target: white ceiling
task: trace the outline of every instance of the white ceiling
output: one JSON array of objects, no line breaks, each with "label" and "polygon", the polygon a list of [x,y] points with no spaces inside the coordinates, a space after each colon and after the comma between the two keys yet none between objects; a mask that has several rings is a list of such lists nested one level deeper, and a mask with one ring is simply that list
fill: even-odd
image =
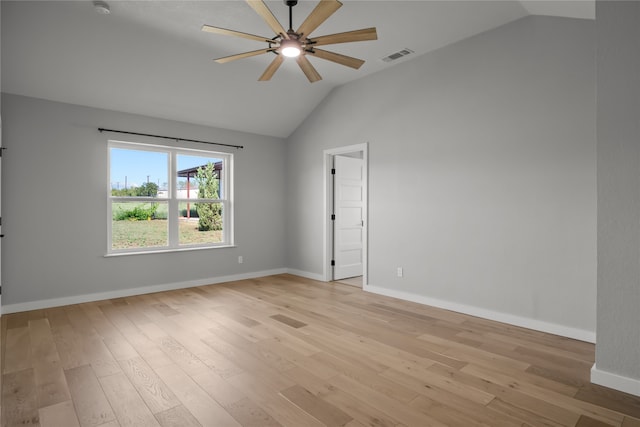
[{"label": "white ceiling", "polygon": [[[2,91],[16,94],[273,136],[286,137],[301,123],[333,88],[454,42],[531,14],[595,19],[594,0],[552,1],[522,0],[476,1],[375,1],[343,0],[344,6],[311,34],[316,36],[376,26],[379,40],[327,46],[326,49],[367,60],[359,71],[315,58],[309,59],[323,77],[322,81],[310,84],[294,62],[286,61],[270,82],[256,81],[274,56],[269,54],[222,64],[213,63],[214,58],[267,47],[256,41],[201,32],[201,25],[207,24],[273,38],[271,30],[244,1],[110,1],[111,15],[99,15],[88,1],[3,1],[1,5]],[[293,11],[294,27],[298,27],[317,2],[301,0]],[[283,26],[288,27],[288,10],[281,0],[266,2]],[[404,48],[414,50],[415,54],[391,63],[382,62],[381,58]]]}]

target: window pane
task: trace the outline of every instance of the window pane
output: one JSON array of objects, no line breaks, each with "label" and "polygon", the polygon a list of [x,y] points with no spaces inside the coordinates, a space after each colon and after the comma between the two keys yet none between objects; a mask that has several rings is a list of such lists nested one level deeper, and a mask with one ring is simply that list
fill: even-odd
[{"label": "window pane", "polygon": [[135,202],[118,202],[114,201],[112,204],[112,249],[126,249],[152,247],[160,247],[168,245],[168,226],[167,215],[168,207],[166,202],[147,203]]},{"label": "window pane", "polygon": [[168,198],[168,153],[152,151],[118,148],[112,147],[110,153],[110,179],[111,195],[121,197],[145,197]]},{"label": "window pane", "polygon": [[110,191],[107,197],[111,218],[110,252],[115,253],[167,250],[192,249],[186,246],[211,247],[233,243],[227,240],[234,234],[223,222],[223,209],[227,209],[224,215],[232,215],[232,200],[226,200],[228,189],[232,186],[230,166],[233,154],[156,145],[109,141],[109,183]]},{"label": "window pane", "polygon": [[223,205],[220,203],[193,203],[181,202],[179,205],[179,245],[185,245],[211,243],[222,243],[224,238],[223,232],[222,209]]},{"label": "window pane", "polygon": [[177,175],[178,189],[177,198],[182,199],[204,198],[213,199],[217,199],[222,198],[221,189],[222,189],[221,182],[223,164],[223,160],[219,158],[205,155],[200,156],[196,155],[189,155],[177,154]]}]

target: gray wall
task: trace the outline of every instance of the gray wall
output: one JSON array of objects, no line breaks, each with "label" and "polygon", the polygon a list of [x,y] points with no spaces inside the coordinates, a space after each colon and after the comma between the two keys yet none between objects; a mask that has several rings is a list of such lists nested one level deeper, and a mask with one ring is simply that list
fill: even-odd
[{"label": "gray wall", "polygon": [[[284,243],[284,140],[280,139],[120,113],[3,94],[2,99],[3,143],[7,149],[3,160],[2,179],[3,214],[2,265],[3,304],[14,304],[157,285],[186,282],[286,267]],[[235,214],[236,248],[216,249],[171,253],[113,257],[104,258],[107,248],[107,142],[109,138],[125,140],[143,140],[139,138],[97,132],[98,127],[117,129],[242,145],[247,148],[238,151],[231,149],[235,156]],[[244,255],[244,264],[237,264],[238,255]],[[192,144],[185,147],[203,148],[202,144]],[[221,147],[204,146],[215,150]]]},{"label": "gray wall", "polygon": [[[287,166],[288,176],[288,267],[322,275],[323,175],[323,149],[369,142],[369,285],[593,332],[595,328],[596,284],[596,250],[595,25],[593,21],[530,16],[335,89],[288,140]],[[398,266],[404,267],[404,278],[394,277]]]},{"label": "gray wall", "polygon": [[638,184],[640,173],[640,58],[640,2],[628,2],[598,1],[596,5],[597,19],[598,49],[597,66],[598,70],[597,137],[598,169],[598,229],[597,330],[596,363],[598,370],[640,380],[640,193]]}]

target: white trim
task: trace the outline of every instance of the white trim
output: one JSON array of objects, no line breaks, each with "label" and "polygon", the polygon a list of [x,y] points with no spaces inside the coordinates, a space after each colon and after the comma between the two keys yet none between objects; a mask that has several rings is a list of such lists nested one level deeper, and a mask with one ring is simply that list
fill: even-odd
[{"label": "white trim", "polygon": [[286,271],[289,275],[290,274],[310,279],[323,282],[327,282],[322,274],[313,273],[294,269],[287,268]]},{"label": "white trim", "polygon": [[591,383],[597,384],[620,391],[638,396],[640,396],[640,379],[633,379],[597,369],[595,362],[591,370]]},{"label": "white trim", "polygon": [[331,232],[332,228],[330,216],[332,208],[332,178],[330,171],[333,166],[333,156],[325,151],[323,154],[323,169],[324,173],[323,190],[323,200],[324,206],[323,219],[323,269],[322,280],[326,282],[330,281],[332,279],[332,275],[330,261],[332,257],[333,237]]},{"label": "white trim", "polygon": [[332,269],[330,264],[333,248],[332,226],[330,216],[332,212],[333,196],[332,177],[331,173],[333,157],[337,155],[362,152],[363,166],[363,203],[364,207],[363,212],[363,250],[362,254],[363,274],[363,284],[368,283],[368,180],[368,143],[357,144],[329,149],[323,151],[324,182],[323,184],[324,210],[323,233],[323,273],[321,279],[315,279],[327,282],[332,281]]},{"label": "white trim", "polygon": [[152,250],[142,251],[121,252],[113,253],[107,253],[102,256],[106,258],[135,255],[143,255],[163,253],[182,252],[200,250],[217,249],[236,248],[236,245],[206,246],[203,245],[199,246],[187,246],[175,249],[163,249],[151,251]]},{"label": "white trim", "polygon": [[453,302],[441,300],[408,292],[388,289],[371,285],[364,285],[363,290],[374,293],[418,303],[453,311],[473,316],[548,333],[592,343],[596,343],[596,336],[595,332],[543,321],[495,311]]},{"label": "white trim", "polygon": [[83,303],[153,293],[181,289],[215,284],[240,280],[250,279],[274,275],[288,273],[287,269],[284,268],[280,269],[276,269],[210,278],[148,286],[105,292],[80,295],[14,304],[9,304],[2,307],[3,314],[14,313]]}]

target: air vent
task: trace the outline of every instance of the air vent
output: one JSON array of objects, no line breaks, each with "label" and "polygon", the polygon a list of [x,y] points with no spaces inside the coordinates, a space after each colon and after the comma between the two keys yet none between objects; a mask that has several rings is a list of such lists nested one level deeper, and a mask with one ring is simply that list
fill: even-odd
[{"label": "air vent", "polygon": [[411,54],[415,52],[407,48],[406,48],[382,58],[382,61],[387,62],[391,62],[403,57]]}]

